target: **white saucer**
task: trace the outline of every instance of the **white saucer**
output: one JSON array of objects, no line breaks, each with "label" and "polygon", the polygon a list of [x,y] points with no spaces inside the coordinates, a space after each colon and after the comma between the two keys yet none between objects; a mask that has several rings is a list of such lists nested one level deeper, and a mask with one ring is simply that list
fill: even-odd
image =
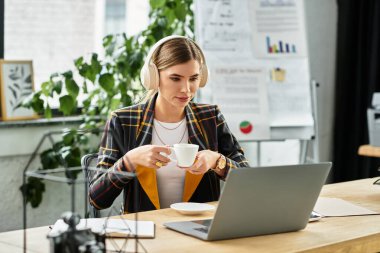
[{"label": "white saucer", "polygon": [[200,214],[207,211],[211,211],[215,209],[215,207],[211,205],[203,203],[186,202],[183,202],[179,203],[175,203],[170,205],[171,208],[183,214],[192,215]]}]

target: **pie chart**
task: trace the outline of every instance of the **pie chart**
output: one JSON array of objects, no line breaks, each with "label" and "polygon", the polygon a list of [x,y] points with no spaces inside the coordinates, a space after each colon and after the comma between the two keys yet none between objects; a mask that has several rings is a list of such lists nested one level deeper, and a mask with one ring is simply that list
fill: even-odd
[{"label": "pie chart", "polygon": [[241,122],[239,127],[241,132],[245,134],[247,134],[251,133],[253,129],[253,125],[248,121],[244,120],[246,121],[243,121]]}]

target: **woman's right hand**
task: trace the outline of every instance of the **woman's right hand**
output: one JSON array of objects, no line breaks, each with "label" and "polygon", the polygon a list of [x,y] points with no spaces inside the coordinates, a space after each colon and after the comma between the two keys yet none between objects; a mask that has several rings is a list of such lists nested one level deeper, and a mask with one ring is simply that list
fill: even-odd
[{"label": "woman's right hand", "polygon": [[165,153],[169,156],[171,152],[170,147],[154,145],[145,145],[133,149],[129,151],[124,155],[124,159],[128,165],[132,163],[134,168],[129,168],[134,170],[136,167],[138,165],[149,168],[159,169],[160,167],[164,166],[171,161],[169,158],[159,153]]}]

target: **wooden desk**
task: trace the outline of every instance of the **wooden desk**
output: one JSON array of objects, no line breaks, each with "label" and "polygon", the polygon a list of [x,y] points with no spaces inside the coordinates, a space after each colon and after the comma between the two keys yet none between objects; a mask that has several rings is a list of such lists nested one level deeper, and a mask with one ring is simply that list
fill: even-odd
[{"label": "wooden desk", "polygon": [[[380,252],[380,215],[325,218],[317,222],[309,223],[305,229],[295,232],[228,240],[209,242],[205,242],[167,229],[162,226],[162,222],[178,220],[191,220],[195,218],[206,218],[212,216],[211,212],[202,216],[183,216],[170,209],[140,213],[139,217],[143,220],[153,220],[156,225],[156,238],[139,240],[148,252],[254,252],[353,252]],[[380,213],[380,186],[371,184],[375,179],[367,179],[328,185],[324,186],[321,196],[328,197],[337,197]],[[46,237],[48,227],[28,229],[28,252],[49,252],[49,243]],[[0,252],[22,252],[22,230],[0,233]],[[127,218],[132,219],[133,215],[126,215]],[[132,246],[135,244],[129,241],[128,245]],[[107,243],[108,248],[111,243]]]},{"label": "wooden desk", "polygon": [[369,145],[361,145],[359,148],[358,153],[359,155],[371,157],[379,157],[380,159],[380,147],[377,147]]},{"label": "wooden desk", "polygon": [[[373,146],[369,145],[363,145],[359,147],[358,154],[364,156],[380,158],[380,147]],[[380,181],[378,180],[377,179],[376,184],[380,185]],[[379,171],[380,171],[380,168],[376,169]]]}]

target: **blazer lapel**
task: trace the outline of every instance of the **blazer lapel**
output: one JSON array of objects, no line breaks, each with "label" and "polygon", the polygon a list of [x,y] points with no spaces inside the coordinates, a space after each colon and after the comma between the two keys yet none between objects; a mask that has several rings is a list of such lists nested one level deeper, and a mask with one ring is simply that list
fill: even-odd
[{"label": "blazer lapel", "polygon": [[136,140],[136,145],[134,146],[138,147],[144,145],[151,144],[152,136],[152,131],[154,115],[154,108],[157,94],[154,97],[150,99],[147,103],[143,105],[142,111],[139,120],[138,118],[139,126],[137,127]]},{"label": "blazer lapel", "polygon": [[[188,130],[189,142],[190,143],[199,145],[199,150],[205,150],[209,146],[208,143],[207,137],[203,135],[202,130],[202,126],[196,117],[195,113],[191,107],[191,103],[186,106],[185,110]],[[196,175],[186,172],[185,177],[185,181],[183,195],[183,201],[188,202],[202,179],[204,175]]]},{"label": "blazer lapel", "polygon": [[[154,108],[157,95],[156,95],[146,103],[143,108],[142,112],[139,126],[137,130],[136,136],[136,147],[151,144],[152,138],[152,131],[154,115]],[[155,209],[160,209],[159,197],[158,192],[156,176],[156,170],[151,168],[141,167],[143,166],[137,166],[136,171],[137,177],[143,189],[153,204],[157,208]]]},{"label": "blazer lapel", "polygon": [[191,108],[192,103],[191,103],[185,107],[186,118],[187,122],[188,131],[189,139],[189,143],[191,143],[199,145],[199,150],[204,150],[208,149],[209,144],[206,136],[204,136],[202,126],[197,117],[192,107]]},{"label": "blazer lapel", "polygon": [[159,197],[157,188],[156,171],[155,169],[143,167],[141,166],[137,166],[136,171],[137,177],[143,189],[149,198],[152,203],[156,208],[156,209],[160,209]]}]

